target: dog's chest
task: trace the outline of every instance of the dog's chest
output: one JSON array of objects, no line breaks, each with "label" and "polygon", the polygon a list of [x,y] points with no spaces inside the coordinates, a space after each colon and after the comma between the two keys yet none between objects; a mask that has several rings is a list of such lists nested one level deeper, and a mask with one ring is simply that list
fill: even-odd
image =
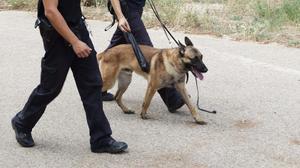
[{"label": "dog's chest", "polygon": [[179,75],[175,76],[169,75],[170,74],[166,74],[161,76],[160,88],[169,87],[174,87],[175,84],[178,83],[184,82],[185,78],[185,76],[184,75],[180,76]]},{"label": "dog's chest", "polygon": [[173,86],[177,83],[184,82],[185,76],[185,74],[178,73],[175,68],[174,64],[169,61],[165,58],[163,60],[164,70],[165,72],[161,74],[160,75],[160,86],[163,87],[175,87]]}]

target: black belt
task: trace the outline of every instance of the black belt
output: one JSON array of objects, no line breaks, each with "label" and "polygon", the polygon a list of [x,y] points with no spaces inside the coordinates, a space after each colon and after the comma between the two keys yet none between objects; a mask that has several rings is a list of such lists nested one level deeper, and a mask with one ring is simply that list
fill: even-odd
[{"label": "black belt", "polygon": [[[40,27],[38,26],[42,25],[46,28],[48,29],[52,29],[53,27],[49,21],[48,20],[48,19],[42,17],[38,17],[35,22],[34,27],[35,28]],[[85,19],[87,19],[83,16],[78,20],[80,21],[74,22],[70,22],[66,21],[67,25],[72,28],[75,27],[81,26],[85,25]]]}]

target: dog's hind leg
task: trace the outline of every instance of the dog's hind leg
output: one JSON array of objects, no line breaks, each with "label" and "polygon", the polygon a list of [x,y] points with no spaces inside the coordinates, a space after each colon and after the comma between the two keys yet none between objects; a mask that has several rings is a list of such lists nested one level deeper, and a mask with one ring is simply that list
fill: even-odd
[{"label": "dog's hind leg", "polygon": [[122,97],[125,92],[130,84],[132,79],[132,72],[131,70],[123,69],[125,70],[121,70],[118,77],[118,89],[115,95],[115,99],[117,103],[122,110],[125,114],[134,114],[135,112],[131,110],[130,110],[124,105],[122,101]]},{"label": "dog's hind leg", "polygon": [[114,85],[120,70],[119,71],[119,67],[116,65],[115,65],[108,63],[101,63],[100,66],[100,70],[103,83],[102,90],[102,91],[106,91],[112,88]]},{"label": "dog's hind leg", "polygon": [[185,86],[184,82],[180,82],[182,83],[177,83],[175,86],[176,88],[179,92],[184,100],[190,111],[193,117],[197,124],[204,125],[206,124],[206,122],[202,120],[202,119],[195,108],[192,104],[189,97],[186,89]]},{"label": "dog's hind leg", "polygon": [[148,117],[146,115],[147,110],[154,95],[156,91],[155,86],[154,88],[150,82],[148,85],[148,86],[144,100],[142,107],[141,118],[144,119],[148,119]]}]

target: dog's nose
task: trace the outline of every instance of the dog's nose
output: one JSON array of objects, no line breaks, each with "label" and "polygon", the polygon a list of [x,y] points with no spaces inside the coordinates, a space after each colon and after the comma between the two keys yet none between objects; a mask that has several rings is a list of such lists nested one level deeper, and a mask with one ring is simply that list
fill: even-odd
[{"label": "dog's nose", "polygon": [[203,73],[206,73],[208,71],[207,67],[203,67]]}]

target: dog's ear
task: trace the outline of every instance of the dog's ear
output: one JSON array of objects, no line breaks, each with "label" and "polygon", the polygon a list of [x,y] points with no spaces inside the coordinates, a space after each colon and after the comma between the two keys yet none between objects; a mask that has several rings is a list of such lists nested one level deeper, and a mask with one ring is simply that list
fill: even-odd
[{"label": "dog's ear", "polygon": [[182,42],[178,41],[179,45],[179,52],[181,57],[183,57],[185,52],[185,48],[186,46],[181,43]]},{"label": "dog's ear", "polygon": [[188,46],[193,46],[193,44],[189,38],[187,37],[185,37],[185,44]]}]

